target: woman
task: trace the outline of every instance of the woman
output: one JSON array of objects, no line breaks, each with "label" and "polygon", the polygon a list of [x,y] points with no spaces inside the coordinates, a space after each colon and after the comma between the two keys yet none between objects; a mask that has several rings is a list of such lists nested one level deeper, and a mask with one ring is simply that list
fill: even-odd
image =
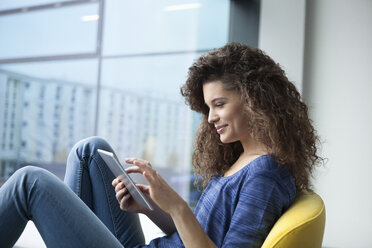
[{"label": "woman", "polygon": [[48,247],[143,247],[143,238],[136,213],[144,213],[168,235],[151,241],[148,247],[260,247],[275,222],[293,201],[297,190],[310,190],[309,178],[315,165],[322,159],[316,155],[317,138],[307,114],[307,108],[293,84],[289,82],[281,68],[260,50],[236,43],[232,43],[199,58],[190,68],[188,78],[181,91],[190,107],[204,116],[196,137],[193,161],[195,172],[201,176],[204,191],[193,214],[182,198],[173,190],[151,166],[150,162],[136,158],[129,158],[125,161],[133,166],[128,169],[128,173],[142,173],[150,185],[138,185],[155,207],[155,211],[147,211],[133,200],[120,180],[113,177],[97,153],[96,149],[112,150],[104,140],[96,137],[81,141],[72,150],[68,158],[65,182],[83,201],[48,172],[31,167],[18,170],[0,189],[0,241],[3,247],[11,247],[19,236],[28,220],[33,220]]}]

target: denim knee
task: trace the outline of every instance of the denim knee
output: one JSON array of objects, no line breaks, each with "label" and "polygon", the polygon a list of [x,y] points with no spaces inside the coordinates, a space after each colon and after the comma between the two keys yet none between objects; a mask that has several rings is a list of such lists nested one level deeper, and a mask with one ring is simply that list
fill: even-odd
[{"label": "denim knee", "polygon": [[98,149],[108,150],[112,150],[110,146],[106,140],[100,137],[96,136],[92,136],[79,141],[78,141],[72,149],[71,152],[77,152],[76,156],[77,155],[81,158],[86,157],[91,155]]},{"label": "denim knee", "polygon": [[92,136],[87,138],[86,138],[79,141],[78,144],[83,145],[98,146],[106,146],[108,145],[107,141],[103,138],[98,136]]},{"label": "denim knee", "polygon": [[19,169],[14,173],[12,177],[13,183],[15,183],[16,188],[21,189],[27,189],[27,191],[31,190],[36,184],[41,186],[42,187],[47,186],[45,187],[50,187],[53,181],[59,180],[55,175],[45,169],[38,167],[29,165]]},{"label": "denim knee", "polygon": [[30,165],[28,165],[19,169],[14,172],[13,177],[20,178],[24,178],[31,179],[36,177],[37,178],[43,177],[46,174],[48,174],[47,170],[46,170],[42,168]]},{"label": "denim knee", "polygon": [[70,187],[74,189],[75,192],[80,192],[79,187],[80,182],[79,181],[84,169],[89,169],[90,165],[94,158],[101,159],[97,152],[97,149],[107,150],[112,152],[112,148],[110,146],[107,141],[100,137],[94,136],[78,141],[71,150],[68,157],[66,167],[65,181]]}]

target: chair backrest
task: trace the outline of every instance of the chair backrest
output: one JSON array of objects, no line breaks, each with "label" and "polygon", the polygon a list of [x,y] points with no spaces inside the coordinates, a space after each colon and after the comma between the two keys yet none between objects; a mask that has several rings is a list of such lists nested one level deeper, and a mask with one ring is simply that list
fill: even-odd
[{"label": "chair backrest", "polygon": [[315,193],[300,192],[296,197],[294,202],[290,207],[277,221],[268,235],[262,247],[263,248],[295,247],[308,248],[321,248],[325,225],[325,206],[320,196]]}]

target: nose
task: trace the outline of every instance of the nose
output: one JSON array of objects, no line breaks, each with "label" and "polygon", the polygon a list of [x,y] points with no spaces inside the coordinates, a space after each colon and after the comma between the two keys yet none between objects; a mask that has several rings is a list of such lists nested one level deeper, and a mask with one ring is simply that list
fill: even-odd
[{"label": "nose", "polygon": [[218,121],[218,116],[214,111],[210,110],[209,109],[208,118],[208,123],[212,124]]}]

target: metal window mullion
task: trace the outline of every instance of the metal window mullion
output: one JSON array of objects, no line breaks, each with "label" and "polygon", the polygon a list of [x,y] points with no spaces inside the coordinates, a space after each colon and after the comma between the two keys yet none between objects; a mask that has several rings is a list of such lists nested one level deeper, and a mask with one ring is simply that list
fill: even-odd
[{"label": "metal window mullion", "polygon": [[4,59],[0,59],[0,64],[7,64],[22,63],[39,62],[52,61],[69,60],[82,59],[97,58],[97,52],[94,52],[90,53],[79,53],[75,54],[57,55],[44,56],[28,57],[18,58]]},{"label": "metal window mullion", "polygon": [[94,3],[100,1],[98,0],[76,0],[76,1],[56,2],[48,4],[33,6],[16,8],[12,9],[4,10],[0,10],[0,17],[6,15],[19,14],[26,13],[43,10],[58,8],[67,7],[78,5]]},{"label": "metal window mullion", "polygon": [[94,135],[98,135],[97,131],[98,129],[99,106],[100,104],[101,81],[102,61],[102,51],[103,31],[104,10],[104,0],[100,0],[99,3],[99,17],[97,33],[97,43],[96,52],[98,59],[97,80],[96,100],[95,113],[94,126],[93,133]]}]

